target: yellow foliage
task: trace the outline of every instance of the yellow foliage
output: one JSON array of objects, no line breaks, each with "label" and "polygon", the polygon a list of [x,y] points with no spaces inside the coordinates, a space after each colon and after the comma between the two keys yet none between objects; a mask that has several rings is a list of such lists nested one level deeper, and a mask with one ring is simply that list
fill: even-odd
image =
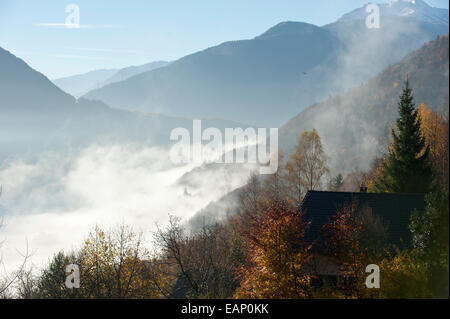
[{"label": "yellow foliage", "polygon": [[426,264],[413,256],[410,252],[406,251],[402,252],[398,251],[396,255],[387,257],[379,264],[380,270],[380,288],[367,290],[368,297],[369,296],[377,298],[400,299],[409,299],[430,298],[431,294],[428,288],[427,275],[428,268]]},{"label": "yellow foliage", "polygon": [[155,277],[147,264],[150,260],[150,255],[148,250],[142,246],[142,240],[141,235],[133,232],[132,229],[126,226],[120,226],[117,230],[106,233],[98,227],[88,235],[80,251],[80,255],[82,275],[80,283],[82,290],[92,298],[140,298],[161,297],[156,291],[154,284]]},{"label": "yellow foliage", "polygon": [[427,106],[423,101],[418,108],[418,113],[420,117],[421,123],[421,127],[422,133],[430,150],[431,156],[434,158],[438,158],[443,155],[444,152],[448,152],[448,149],[445,144],[445,140],[446,128],[445,123],[441,115],[433,111],[431,106]]}]

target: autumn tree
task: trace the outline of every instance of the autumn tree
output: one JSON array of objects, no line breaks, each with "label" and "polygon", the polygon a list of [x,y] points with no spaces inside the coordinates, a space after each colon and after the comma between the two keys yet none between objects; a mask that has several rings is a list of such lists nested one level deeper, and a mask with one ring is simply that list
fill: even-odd
[{"label": "autumn tree", "polygon": [[407,79],[398,104],[399,117],[397,120],[397,128],[391,131],[393,141],[386,159],[383,163],[383,170],[381,175],[377,181],[375,187],[377,191],[386,192],[409,193],[425,193],[432,190],[433,174],[429,159],[429,154],[430,150],[422,133],[420,116],[413,102],[413,95]]},{"label": "autumn tree", "polygon": [[85,241],[79,253],[80,267],[83,272],[83,279],[81,282],[81,288],[89,298],[112,298],[116,299],[145,298],[159,297],[159,295],[149,278],[152,274],[148,272],[145,261],[150,259],[150,253],[143,245],[143,238],[141,233],[136,233],[128,226],[122,225],[106,233],[97,226],[89,235]]},{"label": "autumn tree", "polygon": [[171,216],[169,223],[165,228],[158,227],[155,237],[155,243],[159,249],[159,254],[154,262],[159,266],[159,273],[169,283],[165,288],[158,286],[165,296],[171,298],[223,298],[231,296],[237,285],[234,276],[232,236],[227,233],[228,229],[219,225],[205,226],[199,231],[189,235],[181,225],[179,218]]},{"label": "autumn tree", "polygon": [[449,292],[448,280],[449,262],[449,235],[448,178],[449,143],[448,116],[433,111],[432,108],[423,103],[419,107],[419,112],[421,120],[421,128],[427,145],[430,151],[430,156],[433,167],[436,174],[436,188],[434,192],[426,196],[427,205],[423,214],[416,211],[412,215],[410,228],[413,234],[413,239],[414,251],[422,262],[426,264],[428,283],[428,288],[433,296],[437,298],[448,298]]},{"label": "autumn tree", "polygon": [[283,201],[287,199],[287,193],[286,172],[285,168],[284,157],[280,150],[277,155],[278,157],[278,169],[274,174],[266,175],[263,180],[261,192],[261,197],[262,205],[266,207],[273,203]]},{"label": "autumn tree", "polygon": [[406,249],[402,251],[398,250],[394,253],[390,254],[384,258],[377,264],[380,268],[380,289],[374,289],[366,290],[366,297],[388,299],[420,299],[432,297],[429,287],[428,280],[428,271],[426,263],[418,258]]},{"label": "autumn tree", "polygon": [[308,261],[310,257],[309,251],[311,247],[304,239],[308,224],[303,221],[303,215],[296,210],[291,210],[286,202],[278,202],[271,205],[259,218],[258,222],[253,224],[251,231],[246,235],[251,247],[248,263],[241,265],[237,273],[242,282],[235,295],[236,298],[304,298],[309,296],[311,277],[304,272],[304,266]]},{"label": "autumn tree", "polygon": [[304,131],[300,136],[296,147],[285,167],[287,173],[286,180],[291,204],[296,207],[300,204],[305,194],[309,190],[320,189],[322,184],[323,178],[329,171],[327,164],[328,159],[323,148],[320,137],[314,128],[311,132]]},{"label": "autumn tree", "polygon": [[[39,298],[64,299],[82,298],[87,299],[119,299],[142,298],[157,298],[162,296],[154,285],[153,274],[149,268],[150,254],[143,245],[142,234],[136,233],[129,227],[123,225],[106,232],[98,227],[91,231],[83,243],[81,248],[69,254],[62,252],[55,255],[49,264],[38,277],[37,290]],[[75,264],[79,267],[80,275],[80,289],[71,289],[66,287],[65,283],[67,275],[66,266],[70,264]]]},{"label": "autumn tree", "polygon": [[327,164],[328,159],[324,151],[320,137],[315,129],[311,131],[302,133],[299,140],[298,149],[303,156],[304,173],[303,171],[304,180],[307,190],[319,189],[322,184],[322,179],[329,171]]},{"label": "autumn tree", "polygon": [[365,182],[369,192],[378,192],[382,191],[383,188],[381,186],[382,181],[384,172],[384,167],[386,159],[384,156],[380,156],[372,160],[369,170],[365,174]]},{"label": "autumn tree", "polygon": [[342,291],[346,297],[355,297],[360,298],[366,296],[367,292],[365,285],[365,268],[366,266],[382,259],[387,248],[387,225],[378,217],[374,215],[368,207],[358,207],[356,202],[339,209],[335,215],[325,224],[320,232],[320,245],[328,257],[333,257],[340,269],[340,273],[337,285],[337,289]]},{"label": "autumn tree", "polygon": [[[363,255],[360,248],[359,237],[362,229],[362,225],[356,218],[353,205],[342,209],[330,220],[328,224],[324,225],[321,234],[321,238],[324,249],[327,255],[333,257],[337,262],[340,268],[341,275],[339,277],[339,288],[343,290],[347,295],[358,297],[360,295],[359,291],[363,272]],[[354,282],[358,283],[355,288]]]},{"label": "autumn tree", "polygon": [[429,106],[424,103],[421,103],[418,108],[418,112],[421,122],[422,135],[424,136],[426,144],[430,152],[430,157],[433,167],[437,174],[438,181],[441,188],[448,188],[449,172],[449,122],[448,115],[441,114],[436,112]]},{"label": "autumn tree", "polygon": [[262,187],[260,178],[258,174],[254,172],[252,172],[248,179],[246,184],[239,193],[238,198],[238,204],[237,213],[239,216],[239,221],[240,227],[242,231],[248,230],[250,225],[260,212],[262,208],[263,201],[262,200]]}]

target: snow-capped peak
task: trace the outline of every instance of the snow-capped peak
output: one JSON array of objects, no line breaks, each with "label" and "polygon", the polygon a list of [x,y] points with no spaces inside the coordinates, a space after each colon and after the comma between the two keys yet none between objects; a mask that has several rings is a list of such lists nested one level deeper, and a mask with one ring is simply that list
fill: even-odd
[{"label": "snow-capped peak", "polygon": [[[449,11],[445,9],[436,8],[429,6],[424,0],[393,0],[387,3],[377,4],[380,10],[380,17],[409,17],[430,23],[449,24]],[[367,5],[342,16],[338,21],[355,20],[365,19],[368,14],[365,9]]]}]

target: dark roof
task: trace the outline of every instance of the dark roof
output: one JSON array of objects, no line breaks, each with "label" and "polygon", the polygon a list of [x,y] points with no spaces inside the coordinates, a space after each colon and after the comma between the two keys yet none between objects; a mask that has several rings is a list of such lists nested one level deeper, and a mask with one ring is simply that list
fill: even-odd
[{"label": "dark roof", "polygon": [[323,226],[341,209],[350,205],[355,204],[357,209],[367,207],[371,209],[373,214],[380,217],[387,225],[388,242],[395,245],[400,246],[403,241],[403,245],[410,245],[411,239],[411,233],[408,227],[410,223],[410,217],[413,210],[423,211],[425,206],[424,194],[407,194],[385,193],[342,192],[308,191],[300,207],[300,211],[305,213],[305,220],[312,223],[306,235],[306,239],[311,242],[318,238],[318,233]]}]

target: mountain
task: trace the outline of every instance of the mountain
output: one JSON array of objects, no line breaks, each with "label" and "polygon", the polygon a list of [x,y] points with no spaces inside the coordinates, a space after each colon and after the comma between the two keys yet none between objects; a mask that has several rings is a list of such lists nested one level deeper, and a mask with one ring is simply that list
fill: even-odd
[{"label": "mountain", "polygon": [[[0,104],[0,159],[20,154],[34,154],[43,150],[59,149],[63,147],[81,147],[96,143],[141,143],[146,145],[167,147],[170,143],[170,133],[173,128],[183,127],[192,132],[192,120],[184,118],[165,116],[157,114],[139,113],[110,108],[102,102],[86,100],[82,98],[77,100],[72,96],[61,90],[42,74],[32,69],[23,61],[4,49],[0,48]],[[201,125],[223,129],[227,127],[239,127],[243,125],[234,122],[219,120],[208,120]]]},{"label": "mountain", "polygon": [[152,62],[143,65],[137,66],[132,66],[121,69],[116,72],[110,77],[100,83],[101,88],[102,87],[109,84],[122,81],[127,79],[135,75],[153,70],[159,68],[166,66],[170,63],[166,61],[156,61]]},{"label": "mountain", "polygon": [[448,23],[432,23],[407,17],[383,17],[380,29],[367,29],[364,19],[343,19],[322,27],[300,22],[283,22],[271,28],[259,36],[248,40],[226,42],[182,58],[163,68],[139,74],[124,81],[104,86],[85,95],[86,99],[99,100],[113,107],[134,110],[154,112],[184,117],[222,118],[249,123],[253,125],[279,127],[294,115],[310,105],[362,83],[375,76],[387,66],[396,62],[425,43],[448,32]]},{"label": "mountain", "polygon": [[100,83],[102,83],[113,76],[118,72],[118,69],[102,69],[100,70],[96,70],[85,73],[61,78],[53,80],[54,84],[66,92],[76,97],[80,97],[91,90],[99,87]]},{"label": "mountain", "polygon": [[[379,151],[386,146],[378,144],[387,139],[390,126],[398,116],[397,111],[397,103],[404,79],[408,75],[413,88],[416,103],[425,102],[436,110],[449,113],[449,49],[448,34],[426,44],[397,63],[389,67],[363,85],[349,90],[343,94],[332,97],[322,102],[312,105],[294,117],[279,129],[279,145],[285,156],[289,156],[296,144],[298,137],[303,130],[317,129],[325,146],[325,150],[331,159],[332,174],[348,173],[356,168],[363,169],[367,168],[375,157],[381,155]],[[191,217],[186,224],[190,229],[199,230],[204,226],[223,220],[228,216],[236,213],[238,198],[242,187],[231,191],[217,200],[210,203]]]},{"label": "mountain", "polygon": [[26,111],[32,112],[38,115],[51,110],[62,111],[65,105],[75,103],[75,99],[71,96],[58,88],[52,83],[42,74],[32,69],[22,60],[17,58],[9,52],[0,47],[0,68],[3,72],[0,72],[0,111],[5,112],[13,112],[18,113]]},{"label": "mountain", "polygon": [[120,69],[108,69],[96,70],[83,74],[76,75],[57,79],[52,82],[66,92],[76,97],[79,97],[94,89],[102,87],[109,84],[125,80],[135,75],[165,66],[170,62],[164,61],[157,61],[138,66],[132,66]]},{"label": "mountain", "polygon": [[[439,24],[443,23],[449,25],[449,17],[448,10],[432,7],[422,0],[410,0],[404,1],[394,0],[387,3],[378,4],[380,11],[380,18],[389,17],[405,17],[407,16],[422,21],[430,23]],[[368,14],[366,11],[366,6],[356,9],[351,12],[344,15],[338,20],[342,21],[365,19]]]},{"label": "mountain", "polygon": [[331,166],[335,173],[349,173],[353,168],[366,169],[383,148],[385,149],[390,127],[398,116],[397,104],[399,95],[407,75],[412,87],[416,104],[424,102],[435,110],[448,113],[449,97],[449,39],[448,34],[426,44],[397,63],[389,67],[363,85],[349,90],[342,94],[313,105],[301,112],[280,128],[279,133],[279,145],[285,154],[289,154],[295,146],[299,134],[304,130],[317,129],[324,143],[326,151],[331,158]]},{"label": "mountain", "polygon": [[219,198],[218,200],[210,203],[202,209],[195,213],[191,218],[187,220],[185,224],[189,230],[199,231],[206,225],[213,225],[217,222],[222,222],[226,220],[228,216],[236,214],[237,209],[238,205],[239,195],[243,188],[244,187],[240,187],[236,189]]},{"label": "mountain", "polygon": [[172,63],[167,67],[144,73],[122,82],[113,84],[86,94],[85,98],[103,101],[115,107],[137,110],[156,111],[166,114],[182,116],[232,119],[252,123],[261,123],[269,115],[276,118],[284,118],[290,113],[288,108],[278,109],[277,114],[264,114],[271,108],[279,103],[291,107],[297,105],[295,88],[299,79],[313,67],[328,59],[331,52],[335,51],[336,42],[330,32],[309,24],[289,22],[276,26],[255,39],[229,42],[192,54]]}]

